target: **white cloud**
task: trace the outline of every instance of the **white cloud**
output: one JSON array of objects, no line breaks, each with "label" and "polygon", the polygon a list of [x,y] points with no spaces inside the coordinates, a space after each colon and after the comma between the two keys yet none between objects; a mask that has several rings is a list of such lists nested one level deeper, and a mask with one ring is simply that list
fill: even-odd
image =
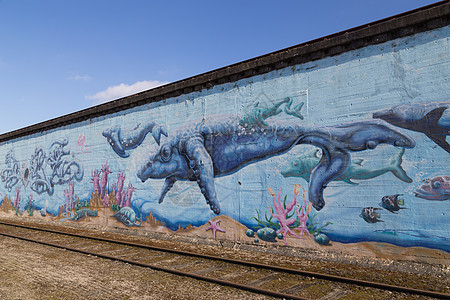
[{"label": "white cloud", "polygon": [[119,85],[109,87],[103,91],[97,93],[93,95],[88,95],[84,97],[89,100],[94,100],[94,104],[99,104],[130,95],[147,90],[169,83],[168,82],[154,81],[139,81],[131,85],[123,83]]},{"label": "white cloud", "polygon": [[74,75],[69,77],[70,80],[80,80],[87,81],[92,79],[92,77],[86,74],[82,75]]}]

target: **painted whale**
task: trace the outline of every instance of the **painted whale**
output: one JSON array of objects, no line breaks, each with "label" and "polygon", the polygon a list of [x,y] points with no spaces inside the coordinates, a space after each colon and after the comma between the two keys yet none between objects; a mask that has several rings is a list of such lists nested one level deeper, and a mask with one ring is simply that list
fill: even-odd
[{"label": "painted whale", "polygon": [[259,102],[256,103],[252,109],[248,112],[239,120],[239,124],[243,126],[254,125],[268,126],[265,120],[282,112],[281,106],[285,103],[284,111],[287,115],[291,115],[303,120],[304,118],[300,112],[305,102],[301,102],[295,106],[291,110],[291,106],[293,103],[293,98],[287,97],[282,100],[275,103],[268,107],[261,107]]},{"label": "painted whale", "polygon": [[450,146],[446,140],[446,138],[450,133],[450,111],[448,109],[450,105],[450,100],[440,102],[418,103],[396,105],[389,109],[373,113],[373,118],[385,120],[393,125],[403,128],[423,133],[446,151],[450,153]]},{"label": "painted whale", "polygon": [[323,149],[323,154],[318,164],[311,173],[309,189],[309,199],[317,210],[324,208],[323,192],[326,184],[344,172],[350,163],[350,151],[361,151],[374,148],[381,143],[408,148],[414,147],[414,141],[392,128],[386,122],[379,120],[373,120],[331,127],[307,128],[291,121],[267,121],[267,126],[239,126],[240,117],[235,115],[212,115],[205,119],[187,124],[174,130],[156,152],[152,154],[142,165],[136,175],[144,182],[149,178],[165,180],[159,200],[160,204],[167,193],[177,180],[197,181],[201,191],[213,212],[219,215],[220,209],[214,183],[214,178],[231,174],[252,163],[285,153],[298,144],[311,144]]},{"label": "painted whale", "polygon": [[133,149],[140,145],[143,141],[148,133],[152,133],[153,137],[159,146],[161,134],[167,136],[167,132],[163,127],[159,126],[154,122],[150,122],[142,126],[139,122],[133,130],[123,133],[119,126],[112,127],[107,129],[103,131],[102,135],[107,138],[108,143],[110,144],[112,148],[120,157],[125,158],[129,157],[129,154],[125,150]]},{"label": "painted whale", "polygon": [[[406,149],[402,148],[399,153],[392,158],[389,164],[378,168],[373,168],[363,167],[363,159],[353,159],[347,169],[340,175],[333,179],[333,181],[342,181],[351,184],[356,185],[359,184],[351,180],[366,180],[374,178],[390,172],[399,179],[410,184],[413,180],[407,175],[405,170],[401,166],[403,155]],[[284,166],[281,171],[281,175],[284,177],[300,177],[309,182],[311,173],[315,166],[319,163],[320,159],[317,155],[318,150],[314,150],[298,157]]]}]

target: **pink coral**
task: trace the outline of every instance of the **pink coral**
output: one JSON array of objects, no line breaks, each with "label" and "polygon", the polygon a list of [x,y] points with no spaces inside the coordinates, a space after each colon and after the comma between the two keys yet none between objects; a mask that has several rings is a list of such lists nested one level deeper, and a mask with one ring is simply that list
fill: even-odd
[{"label": "pink coral", "polygon": [[103,199],[103,204],[106,208],[107,207],[110,205],[110,199],[108,194],[106,194]]},{"label": "pink coral", "polygon": [[100,172],[98,170],[94,170],[92,173],[92,177],[90,182],[93,183],[94,187],[94,193],[99,195],[100,193]]},{"label": "pink coral", "polygon": [[269,206],[269,210],[272,216],[277,219],[281,227],[276,233],[283,233],[283,238],[287,246],[286,236],[289,234],[301,239],[301,238],[290,229],[289,225],[295,224],[295,219],[287,218],[287,216],[296,204],[296,197],[300,190],[300,185],[295,184],[294,197],[292,201],[286,205],[285,209],[283,204],[280,200],[281,194],[282,189],[280,188],[278,193],[278,197],[276,199],[276,195],[271,188],[268,189],[269,193],[273,196],[273,202],[276,213],[274,214],[271,208]]},{"label": "pink coral", "polygon": [[21,199],[20,194],[20,187],[17,187],[16,190],[16,194],[15,194],[13,206],[16,208],[16,215],[19,208]]},{"label": "pink coral", "polygon": [[304,202],[304,204],[301,208],[301,214],[299,211],[299,205],[297,205],[296,213],[300,222],[300,224],[297,228],[293,228],[299,230],[300,229],[302,237],[305,233],[310,236],[312,236],[313,235],[308,232],[306,221],[307,223],[308,216],[312,208],[312,204],[311,201],[307,207],[307,205],[305,192],[303,189],[303,194],[302,194]]},{"label": "pink coral", "polygon": [[69,203],[70,199],[68,190],[66,188],[64,191],[64,196],[66,200],[66,205],[65,203],[66,209],[67,210],[71,209],[69,207]]},{"label": "pink coral", "polygon": [[226,231],[217,225],[222,221],[220,220],[215,221],[209,220],[210,226],[205,230],[207,231],[211,229],[212,230],[214,235],[214,239],[216,240],[216,232],[218,231],[223,232],[225,233]]},{"label": "pink coral", "polygon": [[127,191],[125,190],[124,189],[121,193],[121,205],[119,206],[123,207],[128,206],[127,203],[127,198],[126,200],[127,195]]},{"label": "pink coral", "polygon": [[106,187],[108,182],[108,174],[109,174],[113,173],[109,170],[109,167],[107,163],[104,165],[102,165],[102,174],[100,182],[100,187],[101,197],[103,198],[105,194]]},{"label": "pink coral", "polygon": [[68,184],[68,189],[65,189],[64,191],[64,195],[66,199],[66,209],[69,210],[73,209],[75,205],[74,198],[74,187],[75,183],[72,181],[71,180]]},{"label": "pink coral", "polygon": [[122,207],[124,205],[126,193],[123,192],[124,181],[126,177],[123,173],[124,172],[119,172],[116,187],[116,198],[119,205],[120,206]]},{"label": "pink coral", "polygon": [[113,183],[111,187],[112,191],[112,194],[115,198],[116,196],[117,185],[115,182],[114,185]]},{"label": "pink coral", "polygon": [[134,190],[136,190],[136,188],[130,183],[129,182],[127,190],[126,201],[125,206],[131,206],[131,200]]}]

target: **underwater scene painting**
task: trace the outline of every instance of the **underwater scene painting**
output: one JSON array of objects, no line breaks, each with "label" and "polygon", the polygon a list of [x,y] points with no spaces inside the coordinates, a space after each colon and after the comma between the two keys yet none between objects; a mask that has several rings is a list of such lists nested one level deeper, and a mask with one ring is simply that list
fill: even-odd
[{"label": "underwater scene painting", "polygon": [[35,218],[64,224],[73,223],[118,227],[261,244],[274,244],[292,247],[319,247],[326,250],[341,245],[363,243],[383,243],[399,247],[421,247],[450,253],[450,147],[449,143],[450,123],[448,27],[302,64],[163,100],[90,120],[0,143],[0,217]]}]

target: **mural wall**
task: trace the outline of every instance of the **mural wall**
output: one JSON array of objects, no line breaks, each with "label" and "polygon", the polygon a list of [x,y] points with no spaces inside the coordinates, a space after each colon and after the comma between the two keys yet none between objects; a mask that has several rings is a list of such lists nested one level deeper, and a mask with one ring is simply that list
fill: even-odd
[{"label": "mural wall", "polygon": [[450,197],[450,147],[449,142],[450,118],[449,81],[450,77],[449,26],[439,29],[264,74],[106,116],[2,143],[0,147],[1,203],[0,216],[40,219],[66,224],[71,222],[119,227],[253,243],[263,243],[327,249],[339,249],[350,243],[386,243],[399,248],[418,246],[450,253],[449,201]]}]

